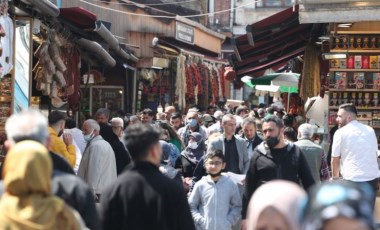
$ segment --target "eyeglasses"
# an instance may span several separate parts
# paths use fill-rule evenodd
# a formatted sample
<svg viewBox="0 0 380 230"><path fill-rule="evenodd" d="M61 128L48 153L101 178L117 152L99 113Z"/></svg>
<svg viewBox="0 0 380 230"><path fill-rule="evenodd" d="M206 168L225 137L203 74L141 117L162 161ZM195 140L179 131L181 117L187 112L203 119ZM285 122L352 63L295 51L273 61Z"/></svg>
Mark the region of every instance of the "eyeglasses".
<svg viewBox="0 0 380 230"><path fill-rule="evenodd" d="M207 165L214 166L218 166L222 165L223 162L219 161L210 161L206 162Z"/></svg>

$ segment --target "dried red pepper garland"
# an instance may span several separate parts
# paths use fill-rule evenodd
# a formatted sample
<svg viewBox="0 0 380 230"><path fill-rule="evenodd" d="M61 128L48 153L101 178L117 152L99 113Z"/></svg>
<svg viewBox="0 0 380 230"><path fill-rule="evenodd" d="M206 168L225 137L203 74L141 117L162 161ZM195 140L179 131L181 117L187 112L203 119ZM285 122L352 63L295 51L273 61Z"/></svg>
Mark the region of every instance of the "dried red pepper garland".
<svg viewBox="0 0 380 230"><path fill-rule="evenodd" d="M202 87L201 82L201 78L198 68L196 64L192 63L191 66L192 72L193 72L196 84L197 87L198 85L198 94L200 94L202 90L201 91Z"/></svg>

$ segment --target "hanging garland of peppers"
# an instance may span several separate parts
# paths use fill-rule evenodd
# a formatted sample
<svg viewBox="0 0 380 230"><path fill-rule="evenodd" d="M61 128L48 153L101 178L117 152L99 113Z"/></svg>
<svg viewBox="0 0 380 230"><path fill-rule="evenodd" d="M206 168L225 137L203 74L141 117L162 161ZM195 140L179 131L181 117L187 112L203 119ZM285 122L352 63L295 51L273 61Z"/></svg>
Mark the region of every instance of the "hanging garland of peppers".
<svg viewBox="0 0 380 230"><path fill-rule="evenodd" d="M219 101L219 84L217 72L213 67L211 67L210 72L212 76L212 89L214 101L215 103Z"/></svg>
<svg viewBox="0 0 380 230"><path fill-rule="evenodd" d="M209 78L209 75L205 65L200 63L198 65L199 71L200 69L201 85L202 85L200 93L206 96L207 96L207 82Z"/></svg>

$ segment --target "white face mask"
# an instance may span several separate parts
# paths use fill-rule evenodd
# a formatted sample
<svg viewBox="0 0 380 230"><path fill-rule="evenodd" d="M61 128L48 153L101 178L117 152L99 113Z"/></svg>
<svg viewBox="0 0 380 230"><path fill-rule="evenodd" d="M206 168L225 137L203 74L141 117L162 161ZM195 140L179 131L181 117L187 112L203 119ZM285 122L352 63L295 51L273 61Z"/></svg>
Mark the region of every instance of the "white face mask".
<svg viewBox="0 0 380 230"><path fill-rule="evenodd" d="M94 129L90 134L86 135L83 136L85 141L88 142L89 142L93 139L93 135Z"/></svg>
<svg viewBox="0 0 380 230"><path fill-rule="evenodd" d="M194 141L188 143L188 147L192 149L197 149L198 147L198 143Z"/></svg>

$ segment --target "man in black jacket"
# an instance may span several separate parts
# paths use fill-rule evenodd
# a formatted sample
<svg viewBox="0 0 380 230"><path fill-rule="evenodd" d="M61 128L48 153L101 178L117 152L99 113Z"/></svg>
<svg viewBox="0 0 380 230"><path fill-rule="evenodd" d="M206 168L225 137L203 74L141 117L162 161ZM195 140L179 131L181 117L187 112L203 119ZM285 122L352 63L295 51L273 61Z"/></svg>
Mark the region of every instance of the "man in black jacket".
<svg viewBox="0 0 380 230"><path fill-rule="evenodd" d="M135 164L129 166L118 178L115 184L106 191L101 202L101 207L102 225L103 229L117 229L140 230L144 229L167 230L194 230L195 228L190 211L186 196L181 185L163 175L158 168L160 164L162 155L162 148L159 142L160 131L150 125L136 124L127 128L126 133L126 145Z"/></svg>
<svg viewBox="0 0 380 230"><path fill-rule="evenodd" d="M285 142L283 137L284 127L283 121L276 116L272 115L264 118L263 127L264 140L254 151L246 177L246 184L245 193L243 197L243 202L242 219L245 219L248 204L252 195L259 186L269 181L277 179L292 181L298 184L302 182L303 187L307 189L315 183L312 174L305 157L300 149L292 143Z"/></svg>

